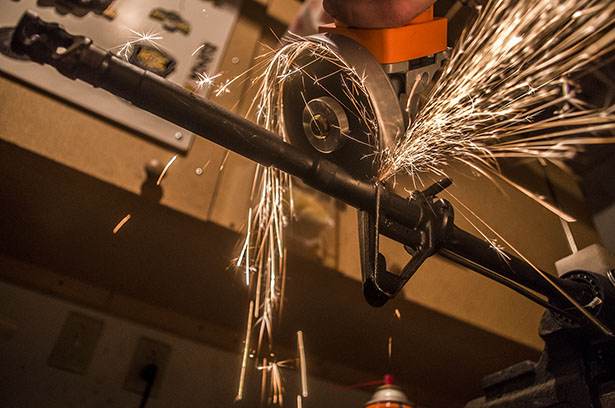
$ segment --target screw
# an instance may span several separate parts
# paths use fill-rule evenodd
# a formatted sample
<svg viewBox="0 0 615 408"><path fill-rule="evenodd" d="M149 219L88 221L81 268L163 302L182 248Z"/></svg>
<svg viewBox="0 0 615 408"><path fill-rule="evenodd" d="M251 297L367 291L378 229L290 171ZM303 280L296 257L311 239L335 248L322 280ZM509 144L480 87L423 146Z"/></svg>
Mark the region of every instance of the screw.
<svg viewBox="0 0 615 408"><path fill-rule="evenodd" d="M196 175L201 175L203 173L203 169L199 167L198 169L197 167L195 171Z"/></svg>
<svg viewBox="0 0 615 408"><path fill-rule="evenodd" d="M234 64L238 64L240 60L239 57L235 56L233 58L232 56L231 62Z"/></svg>
<svg viewBox="0 0 615 408"><path fill-rule="evenodd" d="M175 133L175 137L177 140L181 140L183 137L182 133L181 132L177 132Z"/></svg>

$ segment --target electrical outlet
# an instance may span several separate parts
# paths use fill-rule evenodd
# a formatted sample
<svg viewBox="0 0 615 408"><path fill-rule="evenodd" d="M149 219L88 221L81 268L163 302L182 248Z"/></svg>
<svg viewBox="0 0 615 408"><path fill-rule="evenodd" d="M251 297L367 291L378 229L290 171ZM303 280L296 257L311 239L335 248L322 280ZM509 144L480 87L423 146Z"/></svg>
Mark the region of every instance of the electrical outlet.
<svg viewBox="0 0 615 408"><path fill-rule="evenodd" d="M142 377L142 370L152 363L157 367L155 379L150 392L151 397L156 397L171 353L171 347L167 344L141 336L138 341L130 364L124 384L124 389L142 395L147 387L147 383Z"/></svg>
<svg viewBox="0 0 615 408"><path fill-rule="evenodd" d="M93 352L101 334L104 321L74 312L70 312L58 337L48 360L48 365L57 368L79 374L84 374L90 362Z"/></svg>

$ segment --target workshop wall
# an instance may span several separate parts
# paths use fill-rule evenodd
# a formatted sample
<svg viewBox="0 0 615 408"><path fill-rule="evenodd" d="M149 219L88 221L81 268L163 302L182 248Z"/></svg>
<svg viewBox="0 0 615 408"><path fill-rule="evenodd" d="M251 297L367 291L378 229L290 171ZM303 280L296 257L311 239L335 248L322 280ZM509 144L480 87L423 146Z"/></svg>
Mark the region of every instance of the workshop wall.
<svg viewBox="0 0 615 408"><path fill-rule="evenodd" d="M165 164L174 153L112 124L6 78L0 78L2 113L0 117L1 137L5 140L139 195L146 177L146 166L153 160ZM481 277L439 259L434 259L427 262L404 291L407 298L539 349L542 344L535 333L541 310L515 294ZM202 220L208 220L240 232L245 222L255 164L205 140L196 138L187 156L178 158L165 176L160 203ZM535 203L509 186L504 185L501 191L482 177L457 176L449 198L455 204L455 197L472 209L491 226L541 268L552 272L554 261L568 254L563 234L557 218ZM255 58L269 47L275 47L277 40L267 27L273 25L280 31L299 5L296 1L279 1L265 3L246 1L223 61L221 81L232 78L246 70ZM324 205L325 216L334 221L336 228L323 230L320 244L310 250L326 265L356 279L360 277L355 211L329 203ZM241 113L246 113L255 91L247 80L228 93L224 93L213 101ZM390 263L399 269L406 261L406 254L400 246L384 240L383 248L389 247ZM596 241L595 233L585 224L573 225L580 247ZM461 215L465 212L457 205L457 223L468 230L474 229ZM518 311L523 319L504 319L511 308ZM409 186L400 181L399 192ZM127 215L118 213L117 222ZM481 295L467 296L470 292Z"/></svg>
<svg viewBox="0 0 615 408"><path fill-rule="evenodd" d="M171 345L171 360L155 406L227 405L234 389L237 372L237 355L193 341L199 334L188 324L168 325L168 332L132 323L120 318L1 283L0 312L18 325L10 340L0 342L0 360L9 362L1 368L0 398L26 394L30 400L21 406L50 405L40 404L46 394L57 405L67 406L69 399L75 403L94 399L101 406L138 405L139 396L123 390L123 382L137 339L144 335ZM141 195L146 176L146 167L152 160L165 164L175 153L112 123L6 77L0 77L0 139L136 195ZM469 271L437 257L427 261L403 291L407 303L420 305L537 351L543 346L536 330L542 310L517 294ZM162 182L160 204L177 212L239 232L245 223L255 164L201 138L196 137L190 151L176 160ZM483 178L453 173L454 185L445 196L456 208L458 225L476 234L466 216L476 225L478 221L458 204L457 199L471 209L540 268L553 272L553 263L569 253L559 219L510 186L504 185L499 189ZM223 60L221 81L232 78L248 69L258 55L277 44L276 38L300 4L290 0L246 0ZM299 232L291 242L290 250L318 258L321 264L355 280L360 280L356 210L315 194L321 215L320 222L334 226L324 229L315 244ZM76 311L103 321L103 330L87 375L69 374L47 366L47 359L69 311ZM255 92L249 80L211 100L238 113L246 113ZM306 406L362 406L366 393L345 394L338 399L327 391L330 384L313 379L312 385L323 400L311 399ZM408 256L400 245L383 238L382 246L392 269L402 268ZM580 248L598 240L590 224L582 219L571 227ZM4 270L0 272L5 279L33 286L46 286L44 277L29 270L27 278ZM123 307L130 302L116 304L114 314L137 320L150 312ZM572 198L580 194L574 181L558 173L556 188L569 190ZM84 293L76 287L72 292L64 290L62 297L85 303ZM19 377L10 373L22 373L33 382L18 385ZM412 185L399 179L399 194ZM101 290L97 303L104 304L106 292ZM112 215L119 222L128 210ZM100 211L109 211L106 202L100 202ZM166 314L164 320L180 320L177 316ZM45 389L40 394L28 392L34 388ZM178 337L178 333L193 340Z"/></svg>
<svg viewBox="0 0 615 408"><path fill-rule="evenodd" d="M133 358L141 339L157 342L168 348L168 357L158 356L162 370L152 398L148 400L147 407L229 407L235 399L241 355L218 349L80 306L5 283L0 283L0 334L0 396L1 406L9 408L48 407L138 407L141 400L143 383L136 382L138 391L130 391L126 389L132 375ZM304 400L303 407L360 407L370 398L370 392L358 390L331 391L338 385L309 376L310 397ZM100 330L93 333L87 325L82 325L69 343L63 345L69 351L62 353L62 360L49 358L53 353L58 354L56 343L68 318L75 315L100 324ZM74 364L91 334L93 344L92 351L80 361L86 361L84 372L80 374L51 366L66 362ZM287 374L287 398L294 400L297 390L294 372Z"/></svg>

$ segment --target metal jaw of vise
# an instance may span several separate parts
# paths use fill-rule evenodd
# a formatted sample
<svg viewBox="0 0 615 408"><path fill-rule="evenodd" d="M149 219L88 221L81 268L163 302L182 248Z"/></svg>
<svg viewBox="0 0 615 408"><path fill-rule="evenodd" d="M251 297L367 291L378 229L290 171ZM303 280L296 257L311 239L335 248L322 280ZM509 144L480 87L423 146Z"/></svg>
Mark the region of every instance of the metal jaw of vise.
<svg viewBox="0 0 615 408"><path fill-rule="evenodd" d="M358 210L358 217L360 257L364 297L371 306L378 307L383 305L390 299L394 298L426 259L435 253L448 238L452 231L454 223L454 214L453 209L449 202L443 199L435 199L437 194L452 184L451 179L445 178L434 184L423 191L415 191L409 199L417 204L423 209L420 222L413 230L401 232L414 233L416 244L412 246L404 245L411 258L398 275L387 271L386 259L379 251L380 226L384 226L389 230L398 230L407 229L389 219L382 212L380 206L380 197L384 186L379 182L377 186L377 195L375 211Z"/></svg>

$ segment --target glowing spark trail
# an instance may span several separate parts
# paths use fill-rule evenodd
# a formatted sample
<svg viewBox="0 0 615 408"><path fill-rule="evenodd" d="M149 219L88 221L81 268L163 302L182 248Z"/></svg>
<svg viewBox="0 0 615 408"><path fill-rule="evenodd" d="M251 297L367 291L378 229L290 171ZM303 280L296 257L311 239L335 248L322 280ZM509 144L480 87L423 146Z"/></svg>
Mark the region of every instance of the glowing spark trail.
<svg viewBox="0 0 615 408"><path fill-rule="evenodd" d="M168 170L173 163L177 158L177 155L174 155L165 166L162 171L157 180L156 185L160 185L162 181Z"/></svg>
<svg viewBox="0 0 615 408"><path fill-rule="evenodd" d="M193 56L206 45L204 44L200 45L197 49L195 49L191 55L192 56Z"/></svg>
<svg viewBox="0 0 615 408"><path fill-rule="evenodd" d="M139 32L132 29L126 27L126 29L133 33L134 37L122 45L115 47L119 50L116 53L118 57L122 58L128 61L132 53L134 45L140 43L144 42L149 44L156 48L160 48L157 41L163 39L160 32L157 32L153 30L146 32Z"/></svg>
<svg viewBox="0 0 615 408"><path fill-rule="evenodd" d="M218 171L221 172L223 171L226 163L230 154L230 150L226 150L225 155L222 160L220 165Z"/></svg>
<svg viewBox="0 0 615 408"><path fill-rule="evenodd" d="M206 88L210 87L214 85L214 80L222 75L222 73L219 73L211 76L205 73L197 73L196 89L197 91Z"/></svg>
<svg viewBox="0 0 615 408"><path fill-rule="evenodd" d="M251 335L255 337L257 368L262 371L263 383L271 383L270 387L263 387L271 392L271 402L281 404L282 400L281 372L279 368L284 366L272 356L272 339L277 321L281 316L286 273L285 252L285 228L292 213L291 179L286 173L271 167L257 166L251 195L253 203L247 222L248 229L236 265L245 275L245 280L253 296L255 328ZM282 90L286 81L298 75L317 84L323 78L314 78L305 72L305 56L309 55L310 63L324 61L335 63L348 81L343 85L352 105L348 110L367 124L366 129L375 129L373 116L368 116L372 109L356 102L352 95L360 93L367 94L360 77L326 46L309 41L295 41L285 45L267 61L259 78L260 86L251 110L256 111L256 123L278 134L284 140L288 139L279 116L282 106ZM302 387L301 398L307 397L307 375L302 333L298 332L299 367ZM240 78L236 77L218 87L216 94L228 91L228 87ZM252 339L246 338L246 345Z"/></svg>
<svg viewBox="0 0 615 408"><path fill-rule="evenodd" d="M246 371L250 345L249 340L251 336L252 324L252 318L253 314L254 302L251 301L249 307L248 318L247 322L246 335L246 341L244 347L242 358L240 377L238 391L236 398L238 401L243 399L244 392Z"/></svg>
<svg viewBox="0 0 615 408"><path fill-rule="evenodd" d="M301 396L305 399L308 395L307 380L306 361L303 336L303 331L298 331L297 334L298 351L299 357L299 362L301 378Z"/></svg>
<svg viewBox="0 0 615 408"><path fill-rule="evenodd" d="M113 234L117 234L118 231L130 220L131 216L132 215L128 214L114 227L113 232Z"/></svg>
<svg viewBox="0 0 615 408"><path fill-rule="evenodd" d="M513 0L490 1L473 24L462 36L440 80L435 86L427 102L396 147L385 153L380 178L386 179L403 170L414 176L424 172L443 176L443 170L450 161L459 161L486 175L497 171L497 158L516 157L542 158L553 161L572 158L578 150L577 145L615 142L614 137L585 136L590 133L615 129L615 106L590 109L576 97L568 76L582 70L590 62L615 49L615 8L612 1L590 0L571 1L557 0L517 1Z"/></svg>

